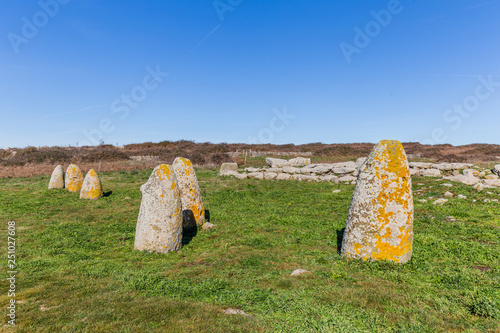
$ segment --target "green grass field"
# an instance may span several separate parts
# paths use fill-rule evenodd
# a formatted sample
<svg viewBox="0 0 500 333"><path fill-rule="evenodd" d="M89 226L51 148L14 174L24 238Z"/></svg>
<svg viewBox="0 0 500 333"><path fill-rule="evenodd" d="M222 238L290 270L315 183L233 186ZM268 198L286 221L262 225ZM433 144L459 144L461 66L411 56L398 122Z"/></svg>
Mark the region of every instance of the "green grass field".
<svg viewBox="0 0 500 333"><path fill-rule="evenodd" d="M239 180L218 177L216 169L197 169L206 209L217 228L209 231L199 229L197 233L184 238L184 246L178 253L160 254L141 253L133 250L136 222L141 200L139 188L149 177L151 171L114 172L101 174L104 189L109 195L96 201L81 201L78 195L59 190L46 190L50 177L0 179L0 241L3 272L7 273L7 221L16 220L16 261L18 273L16 279L16 327L19 332L399 332L500 332L500 202L482 202L500 197L500 188L476 193L468 186L456 184L450 190L432 178L413 178L415 210L413 259L406 265L346 260L338 255L339 241L344 227L354 185L284 181ZM2 277L0 284L0 299L3 331L13 330L7 326L8 282ZM422 204L418 199L441 196L447 191L467 195L467 199L452 198L442 206L434 206L431 199ZM252 316L226 314L222 310L228 308L241 309ZM311 272L294 278L289 275L299 267Z"/></svg>

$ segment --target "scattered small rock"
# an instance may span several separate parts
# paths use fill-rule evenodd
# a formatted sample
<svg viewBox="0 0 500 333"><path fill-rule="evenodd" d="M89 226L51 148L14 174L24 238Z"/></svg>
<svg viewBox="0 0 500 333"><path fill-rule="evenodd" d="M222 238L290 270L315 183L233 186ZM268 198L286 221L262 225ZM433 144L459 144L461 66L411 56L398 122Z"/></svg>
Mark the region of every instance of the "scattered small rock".
<svg viewBox="0 0 500 333"><path fill-rule="evenodd" d="M444 197L445 197L449 198L454 196L454 194L448 191L444 193Z"/></svg>
<svg viewBox="0 0 500 333"><path fill-rule="evenodd" d="M237 309L227 308L229 309L224 309L223 312L225 312L227 314L235 314L247 316L252 317L251 315L241 310Z"/></svg>
<svg viewBox="0 0 500 333"><path fill-rule="evenodd" d="M444 221L448 222L452 222L457 221L455 217L451 216L447 216L446 220Z"/></svg>
<svg viewBox="0 0 500 333"><path fill-rule="evenodd" d="M132 199L130 198L132 197L126 197L123 199L128 200Z"/></svg>
<svg viewBox="0 0 500 333"><path fill-rule="evenodd" d="M206 230L210 230L216 228L217 226L209 222L205 222L202 226L203 229Z"/></svg>
<svg viewBox="0 0 500 333"><path fill-rule="evenodd" d="M478 183L474 185L473 188L475 190L478 192L480 192L484 189L484 185L482 183Z"/></svg>
<svg viewBox="0 0 500 333"><path fill-rule="evenodd" d="M488 199L484 199L484 201L482 202L487 203L491 201L492 200Z"/></svg>
<svg viewBox="0 0 500 333"><path fill-rule="evenodd" d="M443 204L448 201L448 199L440 198L433 202L434 205L439 204Z"/></svg>
<svg viewBox="0 0 500 333"><path fill-rule="evenodd" d="M294 270L291 274L291 276L296 276L306 273L308 273L308 271L304 269L298 269Z"/></svg>
<svg viewBox="0 0 500 333"><path fill-rule="evenodd" d="M333 190L332 193L338 193L342 191L339 189L335 190Z"/></svg>
<svg viewBox="0 0 500 333"><path fill-rule="evenodd" d="M428 201L425 199L421 199L418 201L423 203Z"/></svg>
<svg viewBox="0 0 500 333"><path fill-rule="evenodd" d="M448 187L453 187L453 185L449 183L444 183L440 185Z"/></svg>
<svg viewBox="0 0 500 333"><path fill-rule="evenodd" d="M460 194L456 196L458 197L457 198L461 199L465 199L468 198L464 195Z"/></svg>

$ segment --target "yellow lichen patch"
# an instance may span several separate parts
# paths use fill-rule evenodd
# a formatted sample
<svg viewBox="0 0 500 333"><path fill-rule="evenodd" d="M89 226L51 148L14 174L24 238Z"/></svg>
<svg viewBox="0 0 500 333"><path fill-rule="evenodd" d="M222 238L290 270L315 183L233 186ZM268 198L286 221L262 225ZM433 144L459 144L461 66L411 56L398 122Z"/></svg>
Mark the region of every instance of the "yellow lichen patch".
<svg viewBox="0 0 500 333"><path fill-rule="evenodd" d="M80 199L97 199L103 196L103 191L100 179L94 169L91 169L87 174L83 183L80 194Z"/></svg>
<svg viewBox="0 0 500 333"><path fill-rule="evenodd" d="M73 164L71 164L67 169L66 174L65 185L66 189L70 192L78 192L80 191L83 184L84 179L83 174L79 167Z"/></svg>

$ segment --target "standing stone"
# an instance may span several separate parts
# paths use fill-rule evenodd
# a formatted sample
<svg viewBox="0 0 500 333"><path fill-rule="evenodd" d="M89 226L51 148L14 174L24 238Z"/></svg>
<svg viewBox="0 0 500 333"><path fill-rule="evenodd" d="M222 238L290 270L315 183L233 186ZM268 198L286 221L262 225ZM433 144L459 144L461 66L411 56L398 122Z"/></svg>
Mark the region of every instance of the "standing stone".
<svg viewBox="0 0 500 333"><path fill-rule="evenodd" d="M83 184L84 179L83 174L79 167L75 164L71 164L67 169L66 171L65 184L66 189L70 192L78 192L80 191Z"/></svg>
<svg viewBox="0 0 500 333"><path fill-rule="evenodd" d="M49 184L48 189L60 189L64 188L64 171L62 165L58 165L54 170L51 176L51 178Z"/></svg>
<svg viewBox="0 0 500 333"><path fill-rule="evenodd" d="M173 162L172 167L178 181L181 198L183 214L184 217L183 222L183 228L194 228L198 225L202 225L205 221L205 213L200 190L195 171L190 160L182 157L177 157Z"/></svg>
<svg viewBox="0 0 500 333"><path fill-rule="evenodd" d="M176 177L170 165L161 164L154 169L149 179L140 189L142 193L142 200L137 223L134 248L141 251L157 252L162 253L179 250L182 244L182 216L180 192Z"/></svg>
<svg viewBox="0 0 500 333"><path fill-rule="evenodd" d="M413 202L411 186L411 179L406 155L400 142L395 140L383 140L375 146L360 171L351 203L341 249L342 255L353 258L367 260L387 260L402 263L409 261L412 253L413 229Z"/></svg>
<svg viewBox="0 0 500 333"><path fill-rule="evenodd" d="M98 176L94 169L91 169L87 174L83 182L80 194L80 199L89 199L94 200L99 198L103 196L103 191L101 181Z"/></svg>

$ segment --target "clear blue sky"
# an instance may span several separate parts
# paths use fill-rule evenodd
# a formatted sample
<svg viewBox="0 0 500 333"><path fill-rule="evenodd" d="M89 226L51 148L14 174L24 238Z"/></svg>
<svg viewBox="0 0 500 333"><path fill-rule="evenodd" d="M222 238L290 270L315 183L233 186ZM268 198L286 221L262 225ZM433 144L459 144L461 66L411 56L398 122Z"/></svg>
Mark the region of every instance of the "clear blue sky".
<svg viewBox="0 0 500 333"><path fill-rule="evenodd" d="M199 142L341 143L356 142L376 142L382 139L456 144L479 143L500 143L500 38L500 0L386 1L203 0L169 1L26 0L22 1L4 1L0 18L0 147L91 144L101 141L112 144L184 139Z"/></svg>

